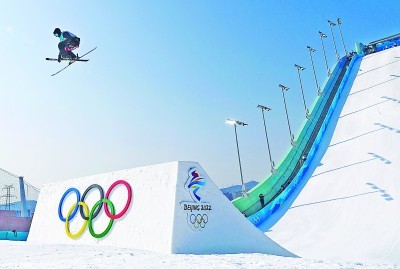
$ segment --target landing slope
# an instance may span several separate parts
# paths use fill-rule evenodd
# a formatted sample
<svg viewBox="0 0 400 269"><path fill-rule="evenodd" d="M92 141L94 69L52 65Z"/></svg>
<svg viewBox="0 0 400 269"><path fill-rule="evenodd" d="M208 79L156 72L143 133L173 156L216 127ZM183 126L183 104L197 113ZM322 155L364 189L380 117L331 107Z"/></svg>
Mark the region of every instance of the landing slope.
<svg viewBox="0 0 400 269"><path fill-rule="evenodd" d="M274 241L302 257L372 261L400 262L400 132L400 48L394 48L364 57L352 88L343 109L326 153L309 181L286 214L282 218L267 234Z"/></svg>

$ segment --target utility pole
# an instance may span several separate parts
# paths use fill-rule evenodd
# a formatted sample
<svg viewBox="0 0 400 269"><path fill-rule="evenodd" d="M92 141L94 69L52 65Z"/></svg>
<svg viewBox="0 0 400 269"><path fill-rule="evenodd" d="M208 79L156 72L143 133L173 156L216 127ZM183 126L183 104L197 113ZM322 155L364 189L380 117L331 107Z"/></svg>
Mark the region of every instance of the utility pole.
<svg viewBox="0 0 400 269"><path fill-rule="evenodd" d="M11 204L11 198L17 197L15 195L11 195L11 189L14 189L13 185L5 185L5 187L3 187L3 190L6 190L6 194L1 196L2 197L6 198L6 203L5 203L7 210L10 210Z"/></svg>

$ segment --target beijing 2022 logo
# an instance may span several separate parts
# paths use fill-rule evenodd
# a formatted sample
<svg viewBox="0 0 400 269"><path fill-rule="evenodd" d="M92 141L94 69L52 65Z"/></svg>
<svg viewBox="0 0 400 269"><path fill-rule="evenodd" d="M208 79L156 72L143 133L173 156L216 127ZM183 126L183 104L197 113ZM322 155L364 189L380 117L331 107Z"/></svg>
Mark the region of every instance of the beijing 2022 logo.
<svg viewBox="0 0 400 269"><path fill-rule="evenodd" d="M121 218L128 210L132 199L132 189L129 183L124 180L116 180L109 188L106 193L105 198L103 188L97 184L92 184L86 189L81 198L80 191L75 188L69 188L63 195L59 203L58 214L61 221L65 222L65 229L66 233L70 238L75 239L80 237L88 226L91 235L96 238L101 238L108 234L113 224L114 220ZM125 186L128 192L128 197L125 205L121 212L116 215L114 205L109 198L111 192L116 186L121 184ZM106 229L100 233L96 233L93 228L92 222L99 214L103 206L104 203L104 212L110 220ZM71 206L65 218L62 214L62 208L65 198L70 192L74 192L77 197L77 202ZM91 189L97 189L100 193L100 198L89 212L89 208L85 201L85 197ZM84 220L82 227L78 232L74 234L70 232L69 224L75 216L78 210L78 208L82 219Z"/></svg>
<svg viewBox="0 0 400 269"><path fill-rule="evenodd" d="M186 214L187 223L192 230L196 231L200 231L204 229L209 221L209 216L212 209L210 203L206 202L201 191L205 189L206 183L205 178L199 173L197 167L190 167L188 171L188 176L184 185L185 188L188 192L193 201L185 201L180 203L182 208Z"/></svg>
<svg viewBox="0 0 400 269"><path fill-rule="evenodd" d="M197 193L205 184L204 178L200 176L197 172L195 167L191 167L188 172L188 178L186 181L185 186L186 188L189 192L194 202L199 202L201 201L201 198Z"/></svg>

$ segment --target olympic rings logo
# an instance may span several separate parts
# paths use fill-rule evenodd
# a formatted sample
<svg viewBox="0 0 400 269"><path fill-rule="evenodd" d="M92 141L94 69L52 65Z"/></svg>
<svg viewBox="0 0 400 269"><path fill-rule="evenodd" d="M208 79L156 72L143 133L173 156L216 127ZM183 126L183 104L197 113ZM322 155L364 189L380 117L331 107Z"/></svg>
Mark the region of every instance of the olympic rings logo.
<svg viewBox="0 0 400 269"><path fill-rule="evenodd" d="M109 232L113 224L113 221L122 217L127 211L131 203L132 197L132 189L129 183L124 180L118 180L112 184L107 191L105 197L103 189L99 184L92 184L86 189L81 197L79 191L75 188L69 188L63 195L59 203L58 214L61 221L65 222L65 229L66 233L70 238L75 239L81 236L85 230L87 225L91 235L96 238L102 238ZM121 184L124 185L128 192L128 199L123 209L120 213L116 214L114 205L109 198L111 192L116 186ZM99 214L103 206L104 203L104 212L110 219L108 226L102 233L96 233L93 228L93 221ZM96 189L99 191L101 199L97 201L89 213L89 208L85 202L85 198L91 189ZM77 197L77 202L70 207L66 217L62 216L62 208L65 198L70 192L74 192ZM70 232L69 224L76 214L78 210L78 207L81 216L84 222L80 230L74 234Z"/></svg>
<svg viewBox="0 0 400 269"><path fill-rule="evenodd" d="M208 222L208 215L206 214L191 214L189 218L190 223L192 224L194 228L205 228L205 226Z"/></svg>

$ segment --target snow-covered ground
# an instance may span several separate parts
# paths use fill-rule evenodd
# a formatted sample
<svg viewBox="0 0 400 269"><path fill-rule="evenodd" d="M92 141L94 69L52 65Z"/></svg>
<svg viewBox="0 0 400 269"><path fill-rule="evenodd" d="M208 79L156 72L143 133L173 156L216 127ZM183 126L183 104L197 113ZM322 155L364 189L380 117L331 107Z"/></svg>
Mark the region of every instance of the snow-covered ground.
<svg viewBox="0 0 400 269"><path fill-rule="evenodd" d="M333 269L337 268L356 269L362 268L377 269L381 268L384 269L399 268L398 265L385 263L346 262L299 258L287 258L262 254L238 254L216 255L194 255L172 254L163 254L134 250L126 248L122 248L99 246L44 245L31 245L25 242L0 241L0 268L31 268L43 269L48 268L57 269L72 268L76 269L91 268L115 268L119 269L128 268L185 268L250 268L254 269L261 268L266 269L271 268L290 269L288 268L309 269Z"/></svg>

